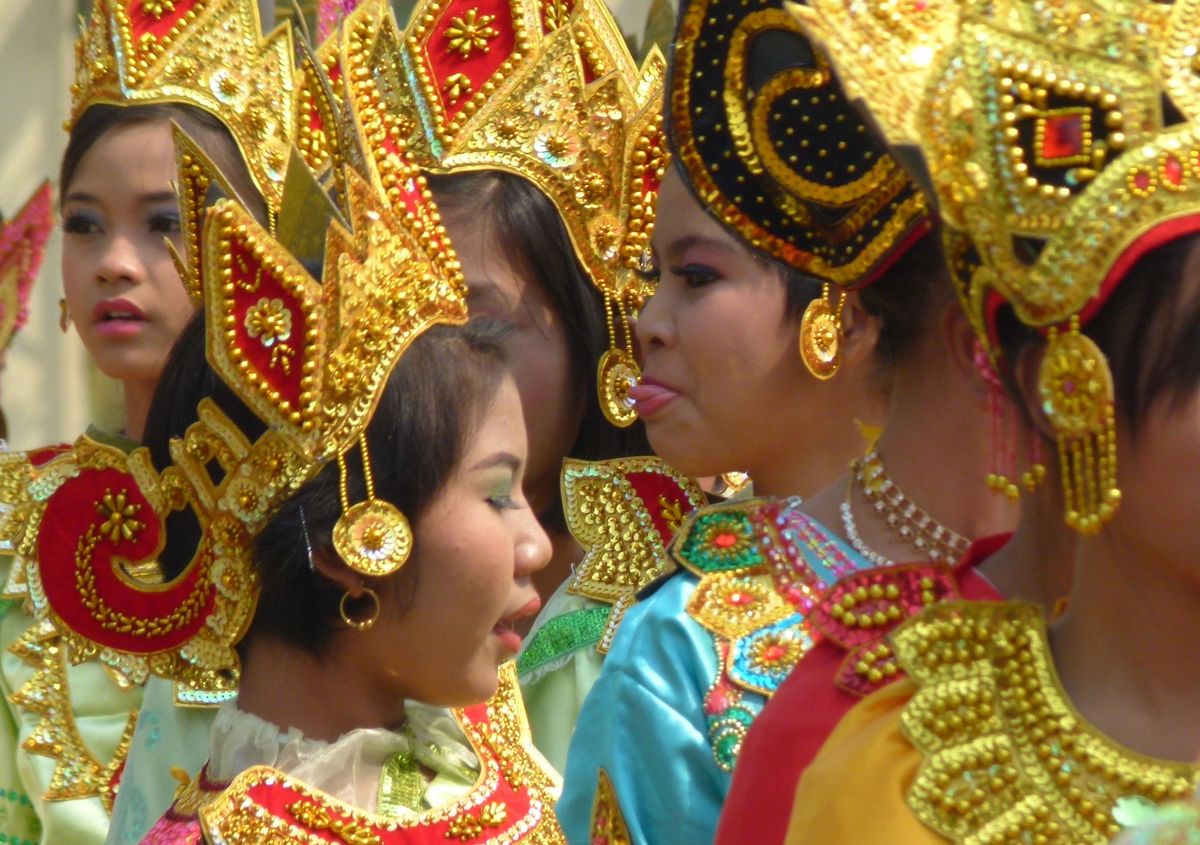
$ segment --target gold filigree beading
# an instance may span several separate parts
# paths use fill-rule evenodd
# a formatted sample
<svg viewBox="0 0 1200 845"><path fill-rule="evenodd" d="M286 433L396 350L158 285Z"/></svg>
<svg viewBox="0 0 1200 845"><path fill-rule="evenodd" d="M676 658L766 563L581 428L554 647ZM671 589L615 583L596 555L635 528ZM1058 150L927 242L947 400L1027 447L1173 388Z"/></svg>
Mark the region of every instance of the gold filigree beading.
<svg viewBox="0 0 1200 845"><path fill-rule="evenodd" d="M374 107L380 121L406 121L405 139L424 169L442 173L494 169L521 175L539 188L557 207L581 263L605 301L610 343L598 373L601 408L613 425L627 426L637 419L625 391L640 374L635 360L629 318L652 289L638 271L649 244L657 193L667 160L662 134L661 102L666 62L655 47L639 69L610 14L600 0L583 0L570 4L520 0L425 0L417 5L407 30L401 31L386 3L368 0L345 22L342 63L354 79L370 80L381 94Z"/></svg>
<svg viewBox="0 0 1200 845"><path fill-rule="evenodd" d="M76 64L69 128L94 104L180 103L195 106L220 119L230 129L257 187L273 212L279 209L289 153L299 134L300 83L294 61L294 46L290 27L283 24L264 37L256 0L178 0L148 5L139 0L95 0L90 18L76 46Z"/></svg>
<svg viewBox="0 0 1200 845"><path fill-rule="evenodd" d="M1071 360L1080 367L1065 383L1102 385L1110 381L1106 359L1094 346L1081 355L1082 329L1139 257L1166 241L1200 230L1200 90L1193 56L1200 20L1195 0L1168 5L1106 0L967 2L932 0L914 14L895 14L893 0L816 0L791 9L806 29L825 43L849 89L861 95L892 143L916 149L945 223L947 251L961 298L992 361L999 366L995 312L1006 304L1024 324L1055 334L1058 363ZM1098 530L1113 514L1120 499L1107 422L1113 411L1100 389L1098 420L1087 435L1058 413L1060 450L1074 464L1061 469L1071 526L1087 534ZM1059 395L1055 408L1078 404Z"/></svg>
<svg viewBox="0 0 1200 845"><path fill-rule="evenodd" d="M953 842L986 845L1017 841L1103 845L1119 832L1115 808L1128 801L1160 801L1192 795L1200 781L1196 765L1151 759L1125 749L1095 730L1072 708L1057 678L1045 634L1042 608L1029 605L952 602L934 607L907 623L892 636L899 663L920 688L902 714L903 731L925 757L908 795L908 802L921 821Z"/></svg>

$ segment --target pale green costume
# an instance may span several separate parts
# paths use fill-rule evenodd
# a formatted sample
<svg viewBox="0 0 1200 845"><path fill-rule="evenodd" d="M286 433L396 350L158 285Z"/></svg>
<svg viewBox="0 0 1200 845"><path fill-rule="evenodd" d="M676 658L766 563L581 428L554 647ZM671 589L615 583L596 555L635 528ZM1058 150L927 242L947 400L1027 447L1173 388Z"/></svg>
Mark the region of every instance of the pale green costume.
<svg viewBox="0 0 1200 845"><path fill-rule="evenodd" d="M13 845L40 843L47 845L97 845L104 841L110 821L108 804L119 768L119 752L142 701L142 687L119 685L114 674L98 661L69 666L49 626L42 630L17 600L9 599L0 608L0 693L4 697L0 728L0 844ZM132 441L89 428L88 437L129 451L136 446ZM8 554L0 558L0 583L8 582L13 560ZM51 792L85 792L83 797L54 796ZM51 712L68 713L67 718L44 719ZM57 757L47 756L55 744L64 748ZM40 754L25 745L41 744Z"/></svg>

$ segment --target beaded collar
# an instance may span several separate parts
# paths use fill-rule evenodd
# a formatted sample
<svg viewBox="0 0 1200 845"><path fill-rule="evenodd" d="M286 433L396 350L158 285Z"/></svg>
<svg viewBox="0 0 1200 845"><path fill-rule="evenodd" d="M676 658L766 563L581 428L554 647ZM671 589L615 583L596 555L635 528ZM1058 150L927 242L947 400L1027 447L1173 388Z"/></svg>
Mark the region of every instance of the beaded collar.
<svg viewBox="0 0 1200 845"><path fill-rule="evenodd" d="M179 843L180 839L153 839L154 831L182 827L201 828L213 842L248 843L332 842L341 845L412 845L416 843L475 842L540 845L566 845L552 810L560 786L557 778L533 748L512 662L501 667L499 691L489 702L453 711L480 761L482 771L475 787L459 800L404 820L363 812L270 767L258 765L241 773L218 793L209 788L185 788L173 809L155 828L148 841Z"/></svg>
<svg viewBox="0 0 1200 845"><path fill-rule="evenodd" d="M1029 604L955 602L936 605L894 633L893 642L900 664L920 688L901 716L904 733L925 758L908 795L908 804L922 823L956 843L1040 842L1049 845L1103 845L1120 831L1117 819L1127 807L1192 795L1200 782L1200 770L1195 765L1153 759L1126 749L1091 726L1071 705L1055 672L1040 608Z"/></svg>

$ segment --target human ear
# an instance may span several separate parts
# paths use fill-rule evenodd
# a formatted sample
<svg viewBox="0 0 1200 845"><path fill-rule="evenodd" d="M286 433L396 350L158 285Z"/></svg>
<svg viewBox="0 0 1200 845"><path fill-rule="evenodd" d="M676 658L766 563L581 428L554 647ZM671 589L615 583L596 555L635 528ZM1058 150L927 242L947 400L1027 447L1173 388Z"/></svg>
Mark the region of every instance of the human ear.
<svg viewBox="0 0 1200 845"><path fill-rule="evenodd" d="M843 366L855 369L872 357L878 343L881 330L881 319L869 314L864 310L858 293L852 292L846 295L841 316L841 337Z"/></svg>

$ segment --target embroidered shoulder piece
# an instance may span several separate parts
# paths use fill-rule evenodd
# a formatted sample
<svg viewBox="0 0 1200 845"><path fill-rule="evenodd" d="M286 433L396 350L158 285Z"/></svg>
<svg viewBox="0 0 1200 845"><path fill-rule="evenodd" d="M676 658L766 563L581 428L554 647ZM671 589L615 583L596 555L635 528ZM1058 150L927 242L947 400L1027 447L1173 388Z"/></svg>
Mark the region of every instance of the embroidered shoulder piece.
<svg viewBox="0 0 1200 845"><path fill-rule="evenodd" d="M527 843L539 845L566 845L552 810L559 786L557 777L533 748L512 663L501 668L499 693L486 703L453 711L456 719L466 733L481 763L481 776L474 789L461 799L403 821L361 811L267 766L254 767L240 774L216 800L199 809L203 828L210 840L233 845L282 845L303 841L331 842L348 845L409 845L422 842L437 843Z"/></svg>
<svg viewBox="0 0 1200 845"><path fill-rule="evenodd" d="M705 697L705 710L714 760L722 770L731 770L750 724L761 708L761 700L743 695L747 692L769 698L815 642L807 618L807 610L826 586L856 566L848 557L830 562L806 558L801 550L812 543L809 519L799 512L800 500L755 499L710 506L695 513L672 541L671 551L678 563L700 579L686 607L689 616L713 635L720 670Z"/></svg>
<svg viewBox="0 0 1200 845"><path fill-rule="evenodd" d="M854 695L863 697L902 676L887 636L900 624L934 603L959 598L952 571L942 564L924 563L889 567L855 572L836 582L812 608L808 620L815 631L847 652L835 679L836 686Z"/></svg>
<svg viewBox="0 0 1200 845"><path fill-rule="evenodd" d="M593 805L591 820L591 845L631 845L632 840L618 802L615 790L607 773L601 768L598 772L598 783Z"/></svg>
<svg viewBox="0 0 1200 845"><path fill-rule="evenodd" d="M689 614L715 636L729 643L725 664L730 680L740 687L770 696L813 643L806 615L816 597L832 582L860 565L846 555L835 557L806 554L816 549L812 521L799 511L800 501L757 499L708 507L696 513L677 536L670 549L680 564L700 579L687 607Z"/></svg>
<svg viewBox="0 0 1200 845"><path fill-rule="evenodd" d="M1119 808L1142 800L1159 801L1192 795L1200 782L1200 771L1193 765L1155 760L1127 750L1089 725L1074 709L1061 688L1052 663L1040 609L1032 605L954 602L935 606L899 629L893 636L899 662L920 688L902 716L903 731L925 757L907 800L922 823L954 842L984 845L1025 841L1059 845L1103 845L1119 832Z"/></svg>
<svg viewBox="0 0 1200 845"><path fill-rule="evenodd" d="M51 802L98 796L107 812L111 810L137 718L136 700L110 758L106 759L90 746L74 717L75 708L68 676L69 666L97 658L107 670L112 682L121 690L131 690L146 679L114 654L100 654L90 643L81 645L46 618L34 621L7 649L34 670L32 677L9 697L12 704L40 717L34 730L21 746L28 752L51 758L55 766L41 799ZM40 534L74 538L73 527L80 521L106 525L115 524L120 535L120 515L125 504L121 490L112 486L115 475L110 473L108 486L89 488L94 498L67 519L54 519L55 531L40 532L43 500L65 487L76 490L89 485L88 470L98 468L79 461L77 453L66 446L55 446L24 453L6 453L0 460L0 550L16 556L3 594L6 599L29 599L23 560L36 554ZM101 445L84 437L77 448L95 447L96 452L122 461L125 455L118 448ZM94 550L81 540L67 550L73 562Z"/></svg>
<svg viewBox="0 0 1200 845"><path fill-rule="evenodd" d="M637 592L673 567L665 548L687 515L705 503L704 494L697 484L654 457L636 457L594 462L566 459L560 480L567 526L586 553L567 586L570 592L614 606L596 650L606 653L625 611L634 603Z"/></svg>

